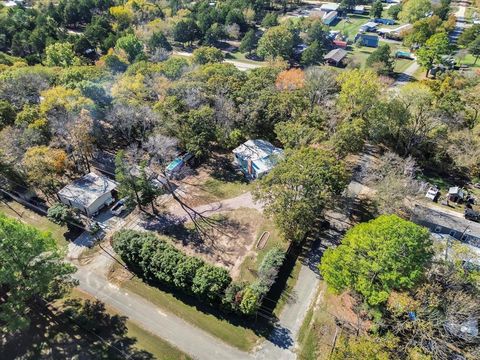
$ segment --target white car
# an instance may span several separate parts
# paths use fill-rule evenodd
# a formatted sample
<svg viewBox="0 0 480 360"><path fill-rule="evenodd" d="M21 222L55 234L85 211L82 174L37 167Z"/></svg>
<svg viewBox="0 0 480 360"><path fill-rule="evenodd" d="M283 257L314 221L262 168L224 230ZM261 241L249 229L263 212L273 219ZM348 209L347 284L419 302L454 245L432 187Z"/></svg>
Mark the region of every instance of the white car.
<svg viewBox="0 0 480 360"><path fill-rule="evenodd" d="M126 199L122 199L115 203L110 210L113 215L120 215L126 208Z"/></svg>

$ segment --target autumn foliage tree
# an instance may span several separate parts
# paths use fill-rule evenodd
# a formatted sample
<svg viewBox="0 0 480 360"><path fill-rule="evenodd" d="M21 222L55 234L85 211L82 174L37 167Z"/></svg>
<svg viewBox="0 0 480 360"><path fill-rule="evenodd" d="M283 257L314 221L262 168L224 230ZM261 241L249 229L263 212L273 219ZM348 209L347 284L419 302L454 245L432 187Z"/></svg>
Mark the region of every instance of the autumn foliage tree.
<svg viewBox="0 0 480 360"><path fill-rule="evenodd" d="M295 90L303 88L305 85L305 76L303 70L299 69L291 69L280 72L277 78L275 84L278 90Z"/></svg>

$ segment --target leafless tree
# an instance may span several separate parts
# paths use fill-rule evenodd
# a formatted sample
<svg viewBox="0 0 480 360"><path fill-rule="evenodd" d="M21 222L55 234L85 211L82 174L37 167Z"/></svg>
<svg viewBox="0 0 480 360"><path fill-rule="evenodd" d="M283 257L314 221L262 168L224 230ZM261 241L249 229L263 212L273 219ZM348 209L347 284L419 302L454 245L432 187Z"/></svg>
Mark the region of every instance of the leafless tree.
<svg viewBox="0 0 480 360"><path fill-rule="evenodd" d="M336 74L331 70L326 68L316 67L309 67L305 72L305 86L312 106L316 104L321 104L331 96L338 90L339 86L336 80Z"/></svg>

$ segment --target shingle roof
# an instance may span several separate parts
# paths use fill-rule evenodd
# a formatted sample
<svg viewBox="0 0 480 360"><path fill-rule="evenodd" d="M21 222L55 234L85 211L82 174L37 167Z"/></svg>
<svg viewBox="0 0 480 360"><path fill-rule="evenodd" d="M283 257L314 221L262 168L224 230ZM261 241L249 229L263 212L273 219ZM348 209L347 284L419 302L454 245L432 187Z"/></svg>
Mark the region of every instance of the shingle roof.
<svg viewBox="0 0 480 360"><path fill-rule="evenodd" d="M347 51L343 49L338 48L333 50L332 50L327 54L325 55L324 59L327 60L332 60L338 63L346 57L348 53Z"/></svg>

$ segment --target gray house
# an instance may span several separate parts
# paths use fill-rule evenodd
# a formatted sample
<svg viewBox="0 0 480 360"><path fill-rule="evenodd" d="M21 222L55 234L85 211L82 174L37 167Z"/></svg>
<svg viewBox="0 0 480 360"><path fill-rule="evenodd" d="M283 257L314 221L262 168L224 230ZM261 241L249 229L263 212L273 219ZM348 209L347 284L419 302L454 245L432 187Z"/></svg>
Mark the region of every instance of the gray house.
<svg viewBox="0 0 480 360"><path fill-rule="evenodd" d="M58 197L62 203L78 209L88 216L94 215L103 207L112 203L114 199L111 192L117 187L117 183L104 176L98 175L94 173L90 173L59 190Z"/></svg>
<svg viewBox="0 0 480 360"><path fill-rule="evenodd" d="M237 147L233 151L235 158L235 162L247 176L253 179L260 178L269 172L278 162L281 157L283 157L283 150L274 146L270 142L263 140L257 139L255 140L249 140Z"/></svg>

